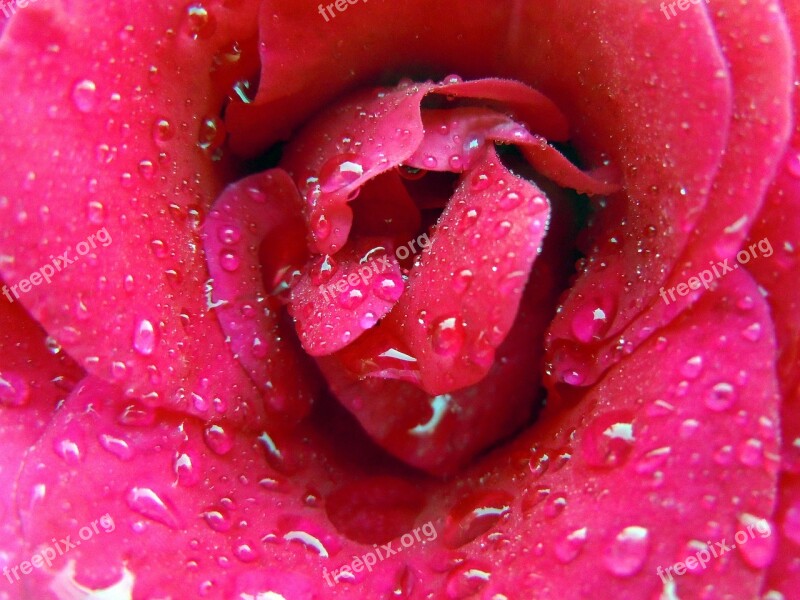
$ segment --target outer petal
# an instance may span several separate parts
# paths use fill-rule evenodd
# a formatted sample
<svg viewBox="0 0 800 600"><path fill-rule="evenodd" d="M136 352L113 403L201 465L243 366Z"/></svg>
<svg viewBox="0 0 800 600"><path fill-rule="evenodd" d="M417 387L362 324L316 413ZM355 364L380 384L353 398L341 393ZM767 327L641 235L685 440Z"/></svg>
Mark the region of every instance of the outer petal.
<svg viewBox="0 0 800 600"><path fill-rule="evenodd" d="M597 223L602 238L591 252L587 274L577 281L551 331L554 380L576 383L573 372L580 371L580 384L589 385L623 353L629 353L655 330L697 299L701 291L678 297L668 305L657 290L671 290L721 260L735 262L734 258L761 208L765 192L774 175L787 138L790 120L791 66L791 46L785 21L776 1L763 0L745 5L735 1L720 2L711 12L722 49L729 62L734 94L734 109L728 146L707 205L700 214L686 219L679 213L667 212L669 222L641 221L642 226L652 226L649 232L634 231L630 214L621 211L619 225L607 218ZM664 273L671 272L665 282L661 277L641 278L642 289L626 286L621 302L609 317L606 326L588 348L580 341L574 322L595 308L595 296L608 297L616 294L614 288L631 279L631 269L645 273L660 262ZM654 255L649 240L675 236L677 231L691 234L680 258ZM679 181L683 175L677 170L670 178ZM675 139L686 136L676 132Z"/></svg>
<svg viewBox="0 0 800 600"><path fill-rule="evenodd" d="M3 299L0 303L0 405L0 464L0 534L0 569L11 568L30 558L23 553L23 535L14 497L16 492L17 479L27 452L45 431L57 402L66 397L73 386L83 376L80 368L62 352L54 355L48 348L44 333L18 303L11 305ZM10 581L5 577L0 578L0 597L19 597L23 584L12 576Z"/></svg>
<svg viewBox="0 0 800 600"><path fill-rule="evenodd" d="M67 265L46 285L35 286L19 299L56 340L87 369L101 377L118 380L130 397L145 397L151 404L168 405L209 417L223 413L236 420L256 419L263 410L258 392L225 346L223 333L205 303L204 284L208 277L200 248L199 226L208 207L231 173L227 160L212 162L222 123L211 120L226 99L227 90L214 87L233 39L246 40L254 35L254 2L240 3L236 11L224 6L215 7L207 17L174 3L160 4L145 11L132 11L126 3L85 2L78 5L56 0L32 4L19 11L0 39L0 86L14 101L0 105L0 159L6 170L0 186L0 218L9 225L0 232L0 271L11 286L65 252L75 264ZM100 229L107 231L108 246L97 243ZM90 251L83 258L76 255L84 247Z"/></svg>
<svg viewBox="0 0 800 600"><path fill-rule="evenodd" d="M307 256L304 240L305 228L301 210L301 200L292 181L284 171L277 169L243 179L228 187L215 202L204 227L204 247L211 277L209 299L235 356L265 395L268 408L297 420L307 414L311 401L311 392L298 346L282 318L282 307L276 295L271 294L292 275L285 272L302 263ZM265 278L272 288L264 290Z"/></svg>

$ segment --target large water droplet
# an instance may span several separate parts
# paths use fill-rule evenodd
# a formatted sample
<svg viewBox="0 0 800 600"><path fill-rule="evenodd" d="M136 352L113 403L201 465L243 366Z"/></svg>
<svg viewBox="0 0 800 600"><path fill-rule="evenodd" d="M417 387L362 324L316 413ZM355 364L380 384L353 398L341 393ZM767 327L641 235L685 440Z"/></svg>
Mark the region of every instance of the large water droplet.
<svg viewBox="0 0 800 600"><path fill-rule="evenodd" d="M58 439L54 440L54 449L57 455L63 459L68 464L73 466L79 464L82 460L82 454L78 443L74 440L68 437Z"/></svg>
<svg viewBox="0 0 800 600"><path fill-rule="evenodd" d="M146 319L141 319L135 327L133 338L133 348L140 354L144 356L148 356L152 354L155 348L156 340L156 334L152 323Z"/></svg>
<svg viewBox="0 0 800 600"><path fill-rule="evenodd" d="M353 153L345 153L333 157L324 163L320 170L319 179L319 184L322 191L328 193L336 192L352 184L361 178L366 170L363 158Z"/></svg>
<svg viewBox="0 0 800 600"><path fill-rule="evenodd" d="M583 527L570 533L556 543L554 550L555 554L559 561L566 564L575 560L585 544L587 537L587 528Z"/></svg>
<svg viewBox="0 0 800 600"><path fill-rule="evenodd" d="M152 520L162 524L172 529L178 529L180 526L180 520L173 510L156 492L149 488L145 487L132 487L126 495L126 501L129 507L136 512Z"/></svg>
<svg viewBox="0 0 800 600"><path fill-rule="evenodd" d="M696 379L702 371L703 365L703 359L701 355L696 355L687 360L681 367L680 371L683 376L689 379Z"/></svg>
<svg viewBox="0 0 800 600"><path fill-rule="evenodd" d="M446 591L448 600L461 600L466 598L475 597L486 585L490 579L491 573L483 568L479 568L468 563L457 567L448 575L446 583Z"/></svg>
<svg viewBox="0 0 800 600"><path fill-rule="evenodd" d="M121 460L125 461L130 460L133 456L133 452L126 440L107 434L100 434L98 438L100 445L107 451Z"/></svg>
<svg viewBox="0 0 800 600"><path fill-rule="evenodd" d="M632 421L632 415L621 411L613 411L595 418L585 431L582 440L583 457L590 466L610 468L619 466L627 460L635 440Z"/></svg>
<svg viewBox="0 0 800 600"><path fill-rule="evenodd" d="M649 533L646 528L638 526L629 526L620 531L607 548L604 558L604 565L609 572L619 577L628 577L637 573L642 567L647 557L649 550Z"/></svg>
<svg viewBox="0 0 800 600"><path fill-rule="evenodd" d="M232 434L227 431L219 424L211 424L204 429L204 438L207 444L212 451L221 456L229 453L233 447L234 443L234 438Z"/></svg>
<svg viewBox="0 0 800 600"><path fill-rule="evenodd" d="M705 399L705 403L708 408L714 411L721 412L730 409L736 401L736 394L734 386L726 382L720 382L713 386L706 394Z"/></svg>
<svg viewBox="0 0 800 600"><path fill-rule="evenodd" d="M735 541L744 561L750 566L756 569L764 569L774 562L778 541L777 536L772 535L775 531L775 525L766 519L761 519L751 514L744 513L739 519L739 526L735 535Z"/></svg>
<svg viewBox="0 0 800 600"><path fill-rule="evenodd" d="M186 27L189 37L196 40L201 39L207 39L211 37L216 29L216 20L201 3L193 3L188 6L186 10Z"/></svg>
<svg viewBox="0 0 800 600"><path fill-rule="evenodd" d="M441 317L433 322L430 333L432 346L435 352L441 355L452 357L457 355L460 351L464 342L464 336L463 327L457 317Z"/></svg>
<svg viewBox="0 0 800 600"><path fill-rule="evenodd" d="M509 511L514 498L505 491L488 491L475 493L458 503L449 513L444 524L443 541L449 548L458 548L474 540L494 527Z"/></svg>
<svg viewBox="0 0 800 600"><path fill-rule="evenodd" d="M17 407L26 405L29 401L30 397L30 390L29 386L21 376L15 373L7 372L0 372L0 405L8 407Z"/></svg>
<svg viewBox="0 0 800 600"><path fill-rule="evenodd" d="M176 453L173 463L173 469L176 475L178 483L183 486L190 486L195 484L201 479L201 473L197 463L197 459L191 453L185 452L180 453Z"/></svg>
<svg viewBox="0 0 800 600"><path fill-rule="evenodd" d="M92 81L88 79L83 79L75 84L72 91L72 99L75 106L81 113L89 113L95 109L97 102L97 93L96 84Z"/></svg>
<svg viewBox="0 0 800 600"><path fill-rule="evenodd" d="M404 284L400 275L389 274L376 281L373 285L373 293L379 298L392 303L396 302L402 295L404 288Z"/></svg>

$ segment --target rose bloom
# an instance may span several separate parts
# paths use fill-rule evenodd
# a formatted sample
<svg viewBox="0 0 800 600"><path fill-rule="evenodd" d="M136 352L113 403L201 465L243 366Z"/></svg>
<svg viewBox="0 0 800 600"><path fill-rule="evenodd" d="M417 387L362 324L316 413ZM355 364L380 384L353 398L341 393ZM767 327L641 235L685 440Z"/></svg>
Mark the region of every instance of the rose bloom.
<svg viewBox="0 0 800 600"><path fill-rule="evenodd" d="M5 0L0 28L0 160L5 171L0 179L0 598L227 598L268 600L317 598L646 599L800 598L800 260L800 139L795 122L800 1L632 2L628 0L442 0L123 2Z"/></svg>

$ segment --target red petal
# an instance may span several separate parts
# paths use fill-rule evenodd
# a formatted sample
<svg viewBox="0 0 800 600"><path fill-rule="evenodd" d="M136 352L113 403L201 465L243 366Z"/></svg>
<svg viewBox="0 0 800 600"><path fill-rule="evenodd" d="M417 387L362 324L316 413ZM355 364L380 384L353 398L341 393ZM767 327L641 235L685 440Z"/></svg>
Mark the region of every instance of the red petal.
<svg viewBox="0 0 800 600"><path fill-rule="evenodd" d="M540 92L516 80L486 78L472 81L448 83L437 87L435 93L453 98L472 99L479 99L482 104L490 104L497 110L503 112L508 111L513 118L524 123L528 131L555 141L565 141L568 137L569 124L566 117L554 102Z"/></svg>
<svg viewBox="0 0 800 600"><path fill-rule="evenodd" d="M292 291L291 311L295 321L299 338L306 352L313 356L323 356L334 353L355 340L372 327L389 312L405 289L405 285L391 240L384 238L360 238L351 242L334 257L314 257Z"/></svg>
<svg viewBox="0 0 800 600"><path fill-rule="evenodd" d="M190 15L165 4L134 12L106 3L59 4L40 2L19 10L0 41L1 62L12 67L0 69L0 86L11 100L0 105L0 162L6 166L0 187L2 222L15 224L0 231L0 254L6 257L0 268L9 286L52 262L47 257L69 251L68 259L80 259L19 299L56 340L89 371L109 380L117 377L129 395L210 417L220 411L239 421L258 419L263 410L258 392L227 348L215 316L206 307L204 285L208 277L200 248L199 222L231 172L226 156L216 164L199 146L211 132L200 127L208 117L218 114L228 91L213 88L211 72L216 52L255 35L254 2L244 2L236 11L220 6L210 10L212 23L196 32ZM85 257L76 256L92 236L93 247ZM98 243L97 231L106 228L108 247Z"/></svg>
<svg viewBox="0 0 800 600"><path fill-rule="evenodd" d="M729 145L703 212L695 213L691 209L675 212L663 206L668 219L620 214L619 219L628 225L612 224L613 214L598 229L605 238L613 225L617 241L613 244L601 243L601 251L593 252L592 263L587 274L577 281L552 329L556 349L553 353L556 377L571 372L578 362L583 385L593 384L608 366L620 358L619 346L624 343L626 354L695 300L701 292L676 297L668 304L659 293L660 288L667 292L720 261L737 262L734 258L762 205L764 194L773 177L789 131L791 86L791 46L783 15L775 3L762 2L755 6L732 3L729 10L712 12L722 49L730 65L734 94L734 115L731 120ZM610 317L609 327L591 347L575 342L573 321L590 308L586 299L599 295L613 295L623 281L634 281L635 287L627 286L622 298L627 298ZM664 239L672 239L677 231L689 235L681 255L670 257L671 253L660 249ZM644 264L659 266L670 277L633 277L633 271L643 272L642 256L652 256ZM683 180L683 173L676 169L665 181ZM685 131L675 139L689 138ZM754 262L767 260L759 256Z"/></svg>
<svg viewBox="0 0 800 600"><path fill-rule="evenodd" d="M422 140L422 124L420 114L420 102L433 84L415 84L409 87L394 90L382 89L361 92L314 119L287 146L281 164L292 176L308 205L307 211L314 247L317 252L333 254L344 246L349 235L353 217L352 210L348 203L359 188L367 181L399 165L409 157Z"/></svg>
<svg viewBox="0 0 800 600"><path fill-rule="evenodd" d="M9 304L0 296L0 347L3 351L0 366L0 454L3 458L0 467L0 534L0 565L12 567L29 558L23 551L23 535L16 505L13 501L16 492L17 478L27 452L36 442L45 430L57 402L66 397L73 385L83 377L82 370L62 352L54 354L47 347L45 334L18 303ZM17 581L0 577L0 596L19 597L22 584Z"/></svg>
<svg viewBox="0 0 800 600"><path fill-rule="evenodd" d="M510 331L533 261L541 248L549 218L549 205L539 190L532 184L511 174L500 161L491 147L483 159L466 175L438 222L431 244L411 273L409 288L387 320L386 327L394 330L417 361L424 390L433 395L442 394L477 383L485 376L492 364L494 352Z"/></svg>
<svg viewBox="0 0 800 600"><path fill-rule="evenodd" d="M265 265L260 251L262 244L274 267L302 264L306 257L304 241L305 229L301 211L302 202L292 181L284 171L277 169L243 179L227 188L215 202L204 226L204 247L212 281L209 302L229 340L231 350L255 383L264 393L269 407L274 411L288 414L298 420L307 414L311 401L311 394L298 359L299 348L281 320L281 303L264 289Z"/></svg>

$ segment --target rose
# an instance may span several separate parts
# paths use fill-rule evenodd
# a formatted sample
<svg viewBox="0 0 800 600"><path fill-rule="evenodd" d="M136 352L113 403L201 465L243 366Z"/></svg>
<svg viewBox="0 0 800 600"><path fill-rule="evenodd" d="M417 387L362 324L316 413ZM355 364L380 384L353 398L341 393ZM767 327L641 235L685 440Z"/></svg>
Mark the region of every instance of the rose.
<svg viewBox="0 0 800 600"><path fill-rule="evenodd" d="M31 549L105 512L119 525L101 547L88 542L57 562L59 575L35 571L23 580L31 590L136 586L136 595L180 594L184 589L224 596L273 592L288 597L374 595L389 592L467 594L584 595L597 584L623 598L663 592L690 597L711 584L717 592L754 596L762 589L792 590L790 567L796 539L792 446L785 443L780 488L777 484L778 426L786 441L795 438L792 421L780 422L774 365L777 346L785 407L795 399L797 330L789 284L796 265L787 253L749 267L770 296L770 312L744 270L720 280L716 291L662 309L657 288L687 280L704 268L712 251L734 256L746 234L789 252L797 236L790 205L796 156L784 152L791 73L784 17L766 7L730 5L720 14L688 11L666 26L658 13L620 3L542 10L521 3L514 21L548 33L530 44L499 7L441 5L438 21L417 6L389 7L376 1L354 7L331 23L299 30L297 24L314 18L315 6L264 7L263 38L294 40L295 48L264 45L261 93L251 108L230 104L225 122L239 151L276 137L270 126L289 126L319 109L354 76L367 80L381 67L442 63L466 76L510 74L547 93L570 118L577 148L588 164L600 164L602 149L623 169L624 196L613 196L592 227L584 273L576 280L548 334L549 413L508 445L444 484L410 475L380 455L369 466L353 457L375 453L335 404L324 404L291 433L277 419L300 420L316 390L296 393L292 370L273 378L266 422L253 385L223 343L206 280L198 222L236 166L222 147L221 122L213 119L227 88L250 73L253 7L190 8L180 25L174 9L124 19L112 8L89 6L78 14L91 25L98 55L73 57L76 23L41 5L19 14L4 33L3 60L27 69L4 70L5 90L35 92L33 109L4 105L2 121L10 129L30 129L35 148L8 134L0 147L9 171L4 212L15 224L13 243L4 229L4 280L35 271L49 253L107 223L115 243L46 288L36 288L20 301L53 337L48 342L17 305L4 306L3 349L19 348L4 365L3 404L23 404L2 412L7 429L4 441L23 469L9 477ZM699 551L691 540L718 541L751 523L750 515L771 519L773 535L752 540L698 575L663 581L654 572ZM432 517L442 543L409 548L329 590L321 569L348 564L377 538L396 539ZM289 335L271 339L264 358L285 369L297 350ZM93 373L74 389L45 429L43 421L84 368ZM181 73L203 73L216 64L212 81L165 76L166 65ZM403 47L375 24L418 33ZM117 80L121 57L149 57ZM459 48L444 43L451 23L463 23ZM249 113L282 114L257 129ZM614 291L617 271L631 276L632 287ZM234 424L254 420L258 437ZM749 32L729 44L730 31ZM240 52L223 44L239 37Z"/></svg>

